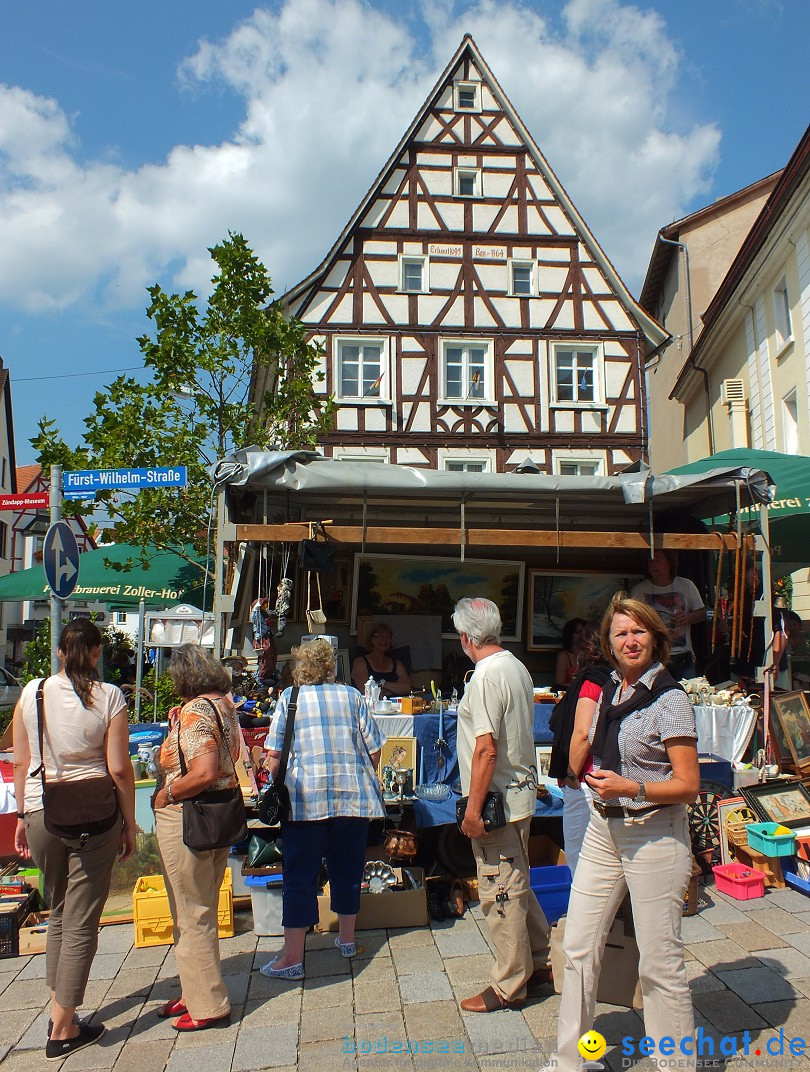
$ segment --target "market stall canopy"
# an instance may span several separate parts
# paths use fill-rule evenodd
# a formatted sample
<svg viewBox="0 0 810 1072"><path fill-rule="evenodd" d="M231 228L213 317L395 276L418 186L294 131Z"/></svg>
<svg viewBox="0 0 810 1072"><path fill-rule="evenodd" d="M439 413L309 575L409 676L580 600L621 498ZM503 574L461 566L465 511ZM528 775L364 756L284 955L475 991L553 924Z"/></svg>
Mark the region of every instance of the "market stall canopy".
<svg viewBox="0 0 810 1072"><path fill-rule="evenodd" d="M125 544L115 544L82 553L79 557L79 580L71 599L95 601L118 607L135 606L143 599L147 605L164 607L187 602L192 598L195 603L202 602L204 574L203 563L197 559L195 564L172 552L155 549L149 550L149 569L140 564L140 548ZM49 593L43 565L38 565L0 578L0 601L18 601L44 599ZM123 564L134 559L135 565L127 573L117 570L106 562ZM211 603L211 588L210 584L206 602Z"/></svg>
<svg viewBox="0 0 810 1072"><path fill-rule="evenodd" d="M768 508L771 557L778 574L792 572L810 565L810 461L808 457L745 448L725 451L672 470L672 474L680 478L702 474L708 475L735 465L746 480L751 473L761 476L764 471L776 489ZM743 520L758 520L744 504L741 513Z"/></svg>
<svg viewBox="0 0 810 1072"><path fill-rule="evenodd" d="M509 526L556 530L605 530L606 524L618 532L649 532L651 512L681 512L700 519L727 512L735 506L737 484L741 484L742 502L749 507L770 501L772 491L767 474L735 465L719 466L709 473L655 475L642 466L615 476L567 477L526 472L502 474L447 472L392 464L378 465L328 460L312 452L268 452L246 447L219 462L214 469L215 484L227 487L235 501L240 494L246 505L238 519L247 521L259 493L267 492L268 521L312 521L330 519L336 525L365 525L384 516L386 525L459 526L460 510L464 526L496 524L508 544Z"/></svg>

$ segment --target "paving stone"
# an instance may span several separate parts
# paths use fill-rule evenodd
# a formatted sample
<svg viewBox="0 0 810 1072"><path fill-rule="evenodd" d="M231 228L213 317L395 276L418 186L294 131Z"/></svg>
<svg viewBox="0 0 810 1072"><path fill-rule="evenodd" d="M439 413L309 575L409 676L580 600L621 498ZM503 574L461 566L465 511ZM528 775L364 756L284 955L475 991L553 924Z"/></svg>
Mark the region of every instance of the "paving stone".
<svg viewBox="0 0 810 1072"><path fill-rule="evenodd" d="M221 969L223 977L235 975L248 974L253 970L255 952L251 950L249 951L237 952L221 961Z"/></svg>
<svg viewBox="0 0 810 1072"><path fill-rule="evenodd" d="M718 1032L728 1033L765 1026L765 1021L753 1011L738 994L726 990L722 991L695 994L693 998L695 1009L699 1011Z"/></svg>
<svg viewBox="0 0 810 1072"><path fill-rule="evenodd" d="M47 1024L49 1017L49 1009L36 1008L32 1010L12 1012L3 1017L0 1023L0 1042L13 1041L11 1037L6 1035L6 1024L12 1019L11 1030L17 1032L16 1050L33 1049L44 1049L47 1039ZM20 1024L27 1024L23 1031L19 1031Z"/></svg>
<svg viewBox="0 0 810 1072"><path fill-rule="evenodd" d="M775 948L757 952L757 957L766 965L789 979L797 978L810 979L810 957L796 948L790 946L786 948Z"/></svg>
<svg viewBox="0 0 810 1072"><path fill-rule="evenodd" d="M98 953L102 954L109 953L122 953L127 954L133 947L134 938L132 925L107 925L100 928L98 946Z"/></svg>
<svg viewBox="0 0 810 1072"><path fill-rule="evenodd" d="M776 1028L784 1028L785 1037L800 1036L810 1043L808 1039L808 1029L810 1025L810 1001L803 999L796 1001L792 1000L770 1001L761 1003L756 1006L756 1011L769 1024Z"/></svg>
<svg viewBox="0 0 810 1072"><path fill-rule="evenodd" d="M723 933L700 915L692 917L684 917L682 921L682 939L688 945L725 939Z"/></svg>
<svg viewBox="0 0 810 1072"><path fill-rule="evenodd" d="M479 1064L468 1043L463 1051L457 1053L451 1048L455 1044L462 1045L462 1040L454 1040L450 1042L451 1050L449 1054L444 1052L436 1053L434 1046L427 1053L421 1049L421 1044L417 1052L412 1055L411 1059L413 1069L417 1072L436 1072L440 1069L452 1068L452 1072L479 1072L479 1067L494 1072L495 1065ZM536 1053L532 1054L528 1053L525 1056L527 1061L525 1072L536 1072L538 1061ZM516 1069L520 1072L521 1065L516 1062L510 1064L510 1070ZM363 1072L366 1072L366 1066L362 1065Z"/></svg>
<svg viewBox="0 0 810 1072"><path fill-rule="evenodd" d="M29 1050L25 1051L11 1050L3 1060L2 1065L3 1072L41 1072L45 1063L43 1051Z"/></svg>
<svg viewBox="0 0 810 1072"><path fill-rule="evenodd" d="M17 976L17 980L32 979L38 979L45 980L46 974L45 955L38 955L40 956L31 957L26 965L20 971Z"/></svg>
<svg viewBox="0 0 810 1072"><path fill-rule="evenodd" d="M716 972L721 969L730 970L756 966L757 962L753 956L736 943L727 938L719 941L710 941L692 945L691 950L696 959Z"/></svg>
<svg viewBox="0 0 810 1072"><path fill-rule="evenodd" d="M353 995L353 986L350 979L336 979L328 977L322 977L314 980L307 980L303 990L303 1002L302 1006L303 1010L322 1008L328 1008L340 1005L351 1007ZM278 999L274 999L274 1004Z"/></svg>
<svg viewBox="0 0 810 1072"><path fill-rule="evenodd" d="M305 965L306 977L331 976L342 976L351 974L350 960L340 957L338 950L333 948L332 950L315 950L306 954Z"/></svg>
<svg viewBox="0 0 810 1072"><path fill-rule="evenodd" d="M252 1072L256 1070L297 1064L298 1025L282 1024L270 1031L266 1028L240 1031L237 1043L233 1055L232 1072Z"/></svg>
<svg viewBox="0 0 810 1072"><path fill-rule="evenodd" d="M108 1001L115 998L142 994L148 996L154 984L157 974L157 965L153 966L119 971L108 990L106 996Z"/></svg>
<svg viewBox="0 0 810 1072"><path fill-rule="evenodd" d="M477 985L483 980L488 982L493 963L491 955L487 953L470 956L450 958L445 964L445 971L453 986Z"/></svg>
<svg viewBox="0 0 810 1072"><path fill-rule="evenodd" d="M401 1042L403 1050L407 1052L407 1040L402 1009L398 1006L383 1013L355 1015L354 1036L358 1058L392 1050L392 1043Z"/></svg>
<svg viewBox="0 0 810 1072"><path fill-rule="evenodd" d="M442 972L444 968L444 962L437 949L425 947L407 947L393 950L392 956L394 968L398 976L410 975L428 972Z"/></svg>
<svg viewBox="0 0 810 1072"><path fill-rule="evenodd" d="M474 1053L480 1055L529 1051L536 1054L539 1048L537 1042L521 1012L513 1010L504 1010L484 1015L472 1013L463 1015L464 1024Z"/></svg>
<svg viewBox="0 0 810 1072"><path fill-rule="evenodd" d="M134 948L126 955L125 966L127 969L151 966L161 966L166 957L167 953L171 947L167 946L158 946L154 947Z"/></svg>
<svg viewBox="0 0 810 1072"><path fill-rule="evenodd" d="M305 1010L301 1013L300 1024L300 1042L303 1044L311 1042L331 1040L352 1036L354 1029L353 1015L351 1006L340 1006Z"/></svg>
<svg viewBox="0 0 810 1072"><path fill-rule="evenodd" d="M451 929L434 931L434 938L437 947L443 959L485 953L489 947L477 925L472 921L468 923L459 922Z"/></svg>
<svg viewBox="0 0 810 1072"><path fill-rule="evenodd" d="M396 974L393 959L389 956L367 960L356 960L352 962L352 970L355 981L363 983L378 982L396 982ZM422 952L428 954L430 949L423 947Z"/></svg>
<svg viewBox="0 0 810 1072"><path fill-rule="evenodd" d="M199 1072L202 1068L207 1072L230 1072L236 1045L232 1042L222 1044L212 1043L208 1034L209 1044L193 1048L181 1049L175 1047L171 1052L167 1066L167 1072Z"/></svg>
<svg viewBox="0 0 810 1072"><path fill-rule="evenodd" d="M792 998L796 992L792 985L770 968L764 966L747 969L715 972L722 982L749 1004L765 1001L776 1001Z"/></svg>
<svg viewBox="0 0 810 1072"><path fill-rule="evenodd" d="M306 1044L301 1046L298 1055L297 1072L347 1072L357 1067L355 1055L344 1053L341 1045L331 1041ZM392 1059L388 1058L388 1064L378 1066L384 1068L395 1067ZM370 1067L363 1064L364 1068Z"/></svg>
<svg viewBox="0 0 810 1072"><path fill-rule="evenodd" d="M418 929L393 929L388 931L388 944L391 949L412 946L432 946L435 944L431 930L427 928L422 928Z"/></svg>
<svg viewBox="0 0 810 1072"><path fill-rule="evenodd" d="M429 1002L449 999L453 998L453 992L446 975L442 972L432 972L400 977L399 984L403 1004L407 1004L419 1002Z"/></svg>
<svg viewBox="0 0 810 1072"><path fill-rule="evenodd" d="M629 1035L635 1039L643 1037L644 1031L643 1022L634 1010L598 1003L595 1010L594 1029L604 1036L609 1045L616 1045L625 1037Z"/></svg>
<svg viewBox="0 0 810 1072"><path fill-rule="evenodd" d="M686 971L691 991L695 993L726 989L725 984L699 961L693 960L686 963Z"/></svg>
<svg viewBox="0 0 810 1072"><path fill-rule="evenodd" d="M89 976L89 980L111 980L115 978L118 972L123 965L127 956L123 953L109 953L107 954L98 954L94 957Z"/></svg>
<svg viewBox="0 0 810 1072"><path fill-rule="evenodd" d="M249 973L247 972L237 975L228 975L223 977L223 981L227 990L230 1002L232 1006L244 1004L247 998L248 989L251 977Z"/></svg>
<svg viewBox="0 0 810 1072"><path fill-rule="evenodd" d="M808 898L803 894L795 890L787 888L783 890L772 890L768 891L767 900L767 907L778 907L790 913L797 912L801 913L808 911Z"/></svg>
<svg viewBox="0 0 810 1072"><path fill-rule="evenodd" d="M253 1029L265 1025L277 1023L289 1023L298 1024L301 1016L301 995L300 990L279 995L270 1000L250 1001L243 1006L240 1023L242 1027Z"/></svg>
<svg viewBox="0 0 810 1072"><path fill-rule="evenodd" d="M115 1065L115 1072L161 1072L167 1063L174 1041L169 1039L144 1042L130 1040L123 1049Z"/></svg>
<svg viewBox="0 0 810 1072"><path fill-rule="evenodd" d="M358 951L356 959L368 959L382 955L389 955L389 949L387 932L374 930L370 931L357 932L356 942Z"/></svg>
<svg viewBox="0 0 810 1072"><path fill-rule="evenodd" d="M196 1032L175 1032L177 1038L174 1049L200 1049L214 1044L219 1047L229 1044L235 1045L241 1028L242 1012L241 1007L232 1008L231 1024L206 1031Z"/></svg>
<svg viewBox="0 0 810 1072"><path fill-rule="evenodd" d="M268 1000L279 994L290 992L302 993L303 981L288 981L264 977L258 972L252 972L249 977L249 983L247 997L247 1001Z"/></svg>
<svg viewBox="0 0 810 1072"><path fill-rule="evenodd" d="M361 986L355 982L354 997L355 1013L360 1015L375 1012L383 1012L400 1004L400 997L397 985L393 983L371 983Z"/></svg>
<svg viewBox="0 0 810 1072"><path fill-rule="evenodd" d="M785 932L785 939L789 944L806 955L810 955L810 932Z"/></svg>
<svg viewBox="0 0 810 1072"><path fill-rule="evenodd" d="M784 947L788 944L775 935L773 931L755 922L749 920L740 924L730 924L722 923L717 926L730 939L746 950L751 951Z"/></svg>
<svg viewBox="0 0 810 1072"><path fill-rule="evenodd" d="M403 1010L408 1039L440 1039L465 1038L465 1030L458 1006L454 1000L434 1002L430 1004L416 1003L405 1006Z"/></svg>
<svg viewBox="0 0 810 1072"><path fill-rule="evenodd" d="M804 921L798 916L790 913L779 907L773 906L756 913L755 917L756 922L781 936L806 932L810 932L810 920Z"/></svg>
<svg viewBox="0 0 810 1072"><path fill-rule="evenodd" d="M111 1069L116 1062L122 1051L124 1044L123 1040L115 1042L108 1038L106 1031L97 1044L93 1044L66 1058L60 1068L66 1072L86 1072L86 1070Z"/></svg>
<svg viewBox="0 0 810 1072"><path fill-rule="evenodd" d="M685 917L683 922L697 918L714 926L720 923L738 923L745 922L749 917L740 909L725 901L717 901L700 910L696 917Z"/></svg>
<svg viewBox="0 0 810 1072"><path fill-rule="evenodd" d="M173 1043L177 1038L177 1033L171 1026L172 1020L168 1018L159 1018L156 1013L162 1003L150 1001L145 1003L138 1018L133 1027L130 1039L144 1042L149 1041L171 1039Z"/></svg>
<svg viewBox="0 0 810 1072"><path fill-rule="evenodd" d="M42 980L20 979L12 982L3 993L1 1003L3 1010L12 1010L42 1007L49 1001L49 993Z"/></svg>

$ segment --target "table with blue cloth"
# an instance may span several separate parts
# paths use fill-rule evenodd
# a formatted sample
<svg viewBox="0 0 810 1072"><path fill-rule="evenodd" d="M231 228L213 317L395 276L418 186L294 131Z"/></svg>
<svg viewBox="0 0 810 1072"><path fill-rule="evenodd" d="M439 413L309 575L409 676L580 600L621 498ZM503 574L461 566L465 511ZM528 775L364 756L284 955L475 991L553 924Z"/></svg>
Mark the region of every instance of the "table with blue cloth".
<svg viewBox="0 0 810 1072"><path fill-rule="evenodd" d="M450 797L443 801L434 801L417 798L411 802L418 827L429 827L455 823L455 806L461 794L460 778L456 742L457 714L453 708L442 713L442 736L445 743L440 747L443 763L439 768L439 713L412 715L375 715L375 720L386 737L400 736L415 737L417 741L417 769L414 774L415 783L429 785L444 783L452 790ZM553 704L534 704L534 739L536 744L551 744L552 736L548 728L548 720L553 710ZM552 798L548 804L537 800L535 815L541 817L561 817L563 808L561 789L554 785L549 787Z"/></svg>

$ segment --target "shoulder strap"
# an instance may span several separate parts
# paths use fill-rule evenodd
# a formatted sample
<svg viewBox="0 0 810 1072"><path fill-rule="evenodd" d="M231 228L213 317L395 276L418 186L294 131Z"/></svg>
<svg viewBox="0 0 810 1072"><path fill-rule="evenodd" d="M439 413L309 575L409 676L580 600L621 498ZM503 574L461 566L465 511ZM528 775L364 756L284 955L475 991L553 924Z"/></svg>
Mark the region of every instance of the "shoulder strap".
<svg viewBox="0 0 810 1072"><path fill-rule="evenodd" d="M41 779L43 790L45 785L45 771L43 746L44 738L44 687L45 679L43 678L38 683L36 693L37 723L38 727L38 738L40 758L40 764L38 768L30 772L30 776L35 777L38 773Z"/></svg>
<svg viewBox="0 0 810 1072"><path fill-rule="evenodd" d="M221 718L217 705L207 697L197 697L204 700L210 705L214 712L218 727L221 739L227 743L224 727ZM180 724L178 719L178 734L177 738L178 750L178 757L181 769L181 775L184 776L187 772L187 767L182 750L180 740ZM228 748L228 755L231 760L234 776L238 779L234 762L230 755L230 751Z"/></svg>
<svg viewBox="0 0 810 1072"><path fill-rule="evenodd" d="M297 709L297 703L299 691L299 686L293 686L287 708L287 718L283 745L278 770L272 784L280 785L284 784L293 734L295 716Z"/></svg>

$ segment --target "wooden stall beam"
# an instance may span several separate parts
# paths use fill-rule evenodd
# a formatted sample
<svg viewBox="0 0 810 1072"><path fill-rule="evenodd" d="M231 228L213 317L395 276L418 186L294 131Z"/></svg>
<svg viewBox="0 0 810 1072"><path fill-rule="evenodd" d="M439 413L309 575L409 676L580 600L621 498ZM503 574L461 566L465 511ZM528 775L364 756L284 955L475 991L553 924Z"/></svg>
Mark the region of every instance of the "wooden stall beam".
<svg viewBox="0 0 810 1072"><path fill-rule="evenodd" d="M552 547L650 550L649 537L645 534L621 532L530 530L466 527L464 543L466 547ZM452 528L384 526L368 525L364 532L362 526L328 525L325 530L329 539L338 543L371 545L397 544L461 546L461 529ZM736 534L704 533L655 534L653 547L668 549L719 550L721 546L733 549L736 545ZM237 541L296 542L309 537L309 525L304 523L267 525L251 524L236 526Z"/></svg>

